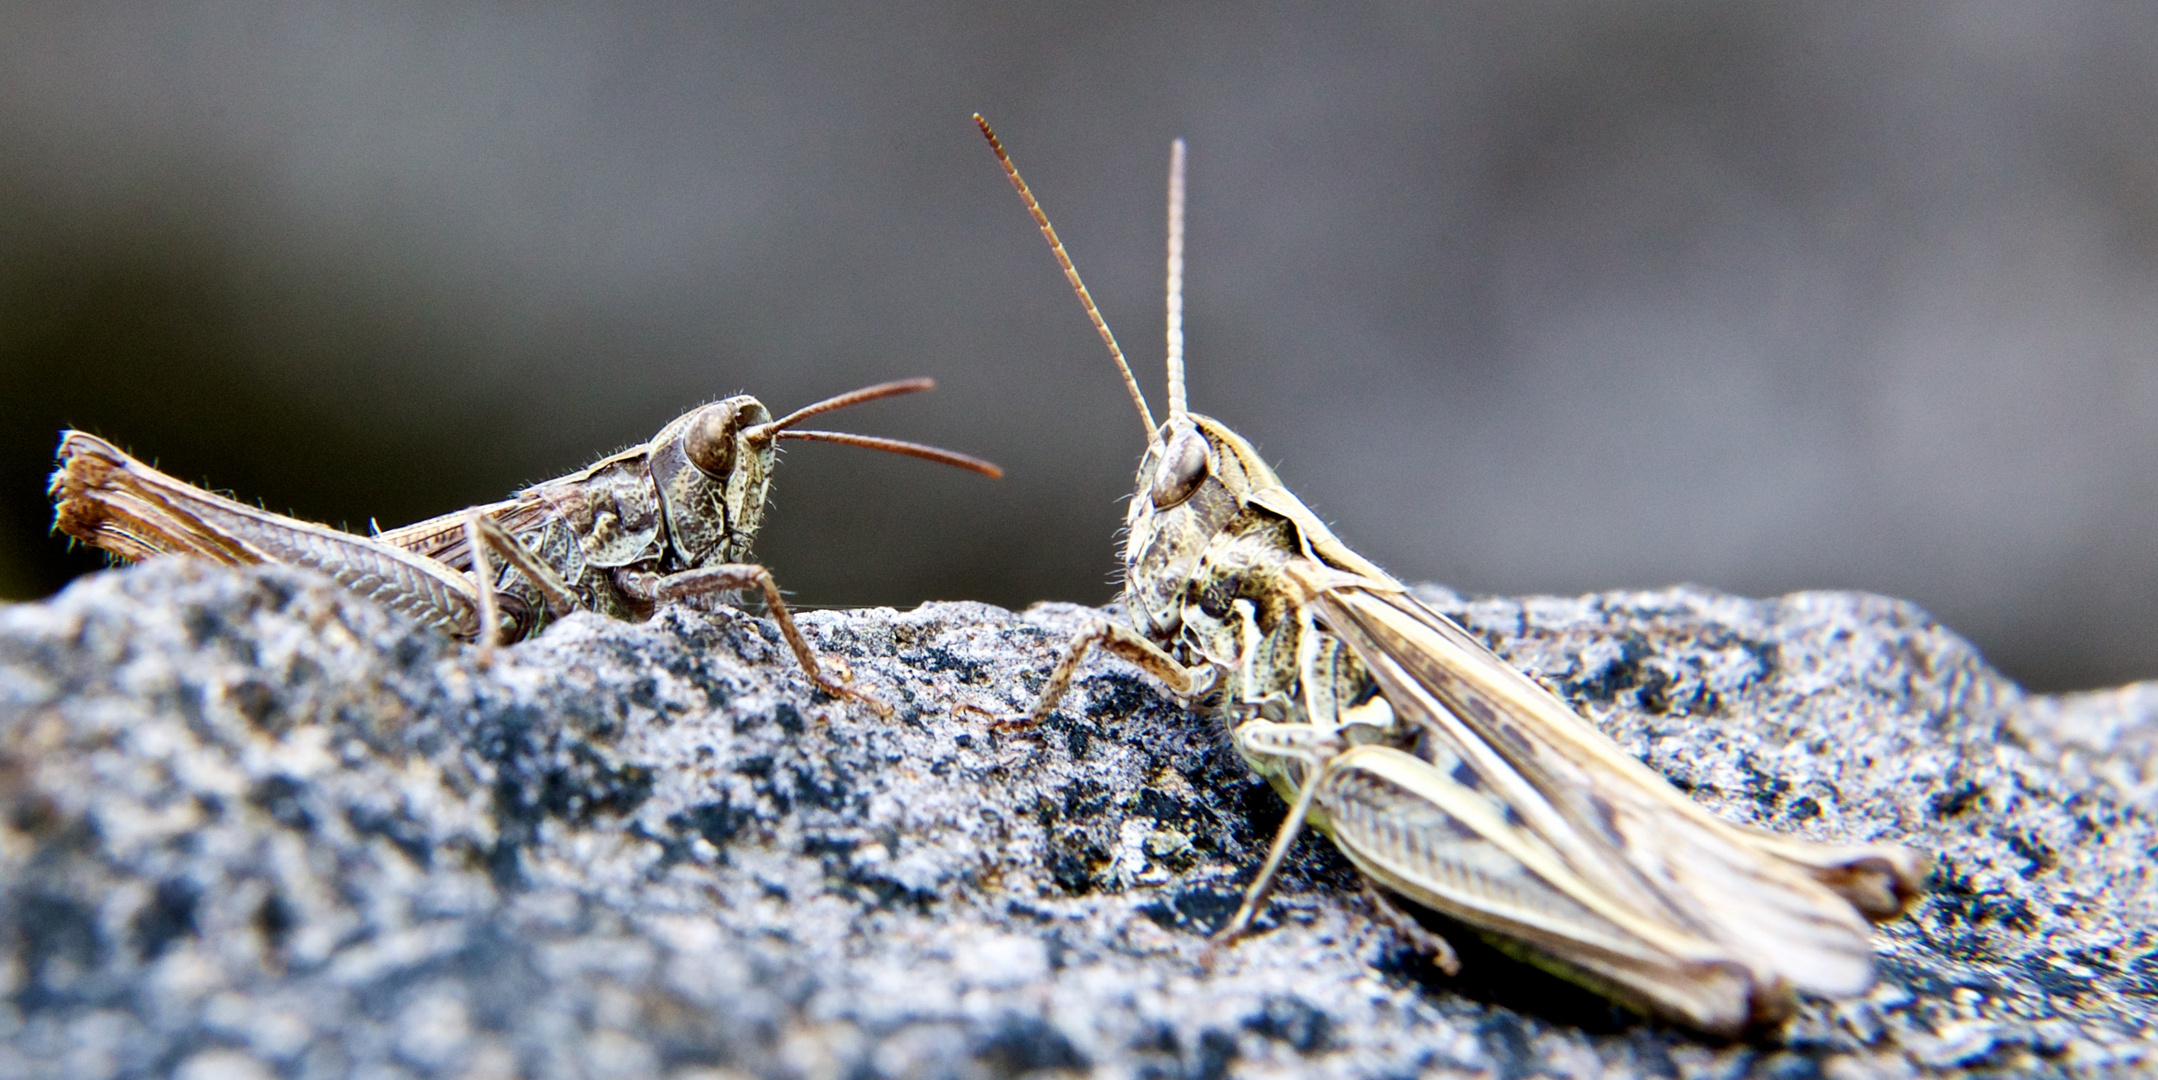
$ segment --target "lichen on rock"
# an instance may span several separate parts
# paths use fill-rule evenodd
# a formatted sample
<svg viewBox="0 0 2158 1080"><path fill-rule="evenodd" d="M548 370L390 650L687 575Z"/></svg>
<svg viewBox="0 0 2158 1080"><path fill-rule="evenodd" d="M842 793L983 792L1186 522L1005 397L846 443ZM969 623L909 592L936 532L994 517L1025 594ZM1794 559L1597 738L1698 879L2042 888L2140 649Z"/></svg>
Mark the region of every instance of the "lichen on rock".
<svg viewBox="0 0 2158 1080"><path fill-rule="evenodd" d="M2132 1071L2158 1067L2158 894L2149 853L2158 843L2158 684L2059 698L2028 698L1922 611L1882 597L1817 592L1758 602L1689 588L1522 601L1424 593L1688 792L1731 819L1823 839L1894 839L1935 853L1941 868L1913 913L1878 930L1879 986L1854 1002L1811 1001L1782 1033L1725 1045L1626 1014L1455 933L1465 972L1441 977L1365 911L1352 869L1318 836L1303 839L1257 932L1204 969L1204 935L1227 917L1284 808L1241 767L1215 723L1183 711L1125 664L1097 658L1047 725L1013 726L1087 608L1045 604L1020 614L966 602L805 615L812 642L896 711L890 720L808 685L766 621L670 606L642 625L575 615L479 669L465 650L300 571L231 571L171 560L85 579L51 601L0 608L0 1076L1003 1076L1062 1071L1197 1079L1233 1075L1763 1076Z"/></svg>

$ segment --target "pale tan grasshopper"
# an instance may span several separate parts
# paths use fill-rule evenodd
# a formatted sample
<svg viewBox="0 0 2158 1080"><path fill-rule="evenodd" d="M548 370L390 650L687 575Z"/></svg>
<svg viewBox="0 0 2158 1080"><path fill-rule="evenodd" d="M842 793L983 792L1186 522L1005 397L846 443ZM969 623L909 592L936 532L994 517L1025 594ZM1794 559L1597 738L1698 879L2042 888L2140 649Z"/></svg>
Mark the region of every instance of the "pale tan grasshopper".
<svg viewBox="0 0 2158 1080"><path fill-rule="evenodd" d="M1250 927L1294 838L1307 822L1325 833L1364 875L1374 909L1451 974L1459 968L1450 946L1392 905L1397 895L1468 925L1500 948L1632 1007L1724 1036L1789 1016L1798 991L1837 998L1861 993L1874 978L1868 920L1895 916L1920 889L1929 860L1895 845L1828 845L1773 836L1725 822L1698 805L1452 621L1416 600L1400 582L1341 543L1234 431L1185 409L1181 325L1183 141L1173 146L1170 185L1168 419L1157 428L1127 364L1047 219L986 122L976 118L1115 360L1147 429L1148 444L1128 514L1124 602L1131 626L1104 621L1080 636L1052 673L1029 719L1047 717L1094 646L1137 664L1186 700L1207 705L1227 724L1235 750L1291 804L1286 819L1217 946Z"/></svg>
<svg viewBox="0 0 2158 1080"><path fill-rule="evenodd" d="M460 640L477 640L487 659L498 640L516 641L536 631L547 618L583 608L626 619L643 619L661 602L756 588L806 674L829 691L845 691L844 684L823 672L765 567L745 561L762 518L779 439L839 442L915 456L999 477L998 467L967 455L899 440L795 428L809 417L864 402L932 389L933 380L915 379L876 385L818 402L776 420L756 398L743 394L698 408L669 423L649 441L601 459L580 471L526 488L511 498L365 537L250 507L162 474L87 432L64 431L49 489L56 502L55 529L131 561L164 554L191 555L230 565L276 563L308 567Z"/></svg>

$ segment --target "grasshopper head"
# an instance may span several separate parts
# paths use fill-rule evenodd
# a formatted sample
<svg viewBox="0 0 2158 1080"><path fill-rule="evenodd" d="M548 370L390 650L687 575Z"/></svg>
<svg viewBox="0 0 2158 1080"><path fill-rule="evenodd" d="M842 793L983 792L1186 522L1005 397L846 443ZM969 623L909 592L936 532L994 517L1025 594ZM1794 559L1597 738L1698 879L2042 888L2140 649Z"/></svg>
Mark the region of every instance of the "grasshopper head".
<svg viewBox="0 0 2158 1080"><path fill-rule="evenodd" d="M1127 607L1135 629L1159 642L1169 640L1181 629L1183 604L1204 553L1217 536L1242 514L1250 491L1279 482L1248 442L1219 422L1199 414L1183 413L1163 425L1160 442L1150 448L1142 463L1128 514L1125 558Z"/></svg>
<svg viewBox="0 0 2158 1080"><path fill-rule="evenodd" d="M827 431L804 430L794 426L810 417L867 402L933 389L933 379L916 378L879 384L827 398L775 419L756 398L742 394L696 410L668 426L652 444L651 470L659 491L674 554L687 568L746 561L763 513L779 439L792 439L841 443L917 457L996 477L1002 476L998 466L964 454L902 440Z"/></svg>
<svg viewBox="0 0 2158 1080"><path fill-rule="evenodd" d="M687 567L744 561L760 525L776 451L772 440L750 438L752 430L771 421L770 411L753 396L740 395L696 409L668 426L655 441L651 460L652 476L659 493L668 538L677 559Z"/></svg>

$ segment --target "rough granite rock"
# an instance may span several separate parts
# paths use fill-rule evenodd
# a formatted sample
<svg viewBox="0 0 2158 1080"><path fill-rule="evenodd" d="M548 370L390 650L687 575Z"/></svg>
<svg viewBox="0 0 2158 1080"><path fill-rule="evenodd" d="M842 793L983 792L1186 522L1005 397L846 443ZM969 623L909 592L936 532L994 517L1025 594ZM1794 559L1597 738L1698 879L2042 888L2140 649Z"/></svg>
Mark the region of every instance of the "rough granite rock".
<svg viewBox="0 0 2158 1080"><path fill-rule="evenodd" d="M2060 698L2029 698L1908 603L1826 592L1756 602L1687 588L1564 599L1429 599L1577 704L1631 751L1729 818L1823 839L1893 838L1935 852L1941 868L1913 915L1879 928L1880 985L1861 1001L1811 1002L1782 1033L1726 1045L1624 1014L1456 933L1466 972L1443 978L1367 915L1348 865L1319 837L1303 839L1260 931L1203 970L1203 934L1225 917L1283 810L1206 721L1177 709L1127 665L1098 658L1046 728L999 728L1022 709L1086 608L1047 604L1018 615L974 603L810 614L807 632L899 713L893 720L812 692L764 620L674 607L642 625L578 615L478 670L465 650L301 572L163 562L86 579L47 603L0 608L0 1076L1004 1077L1053 1070L1198 1080L1229 1076L1897 1076L1963 1073L2110 1075L2158 1069L2157 683Z"/></svg>

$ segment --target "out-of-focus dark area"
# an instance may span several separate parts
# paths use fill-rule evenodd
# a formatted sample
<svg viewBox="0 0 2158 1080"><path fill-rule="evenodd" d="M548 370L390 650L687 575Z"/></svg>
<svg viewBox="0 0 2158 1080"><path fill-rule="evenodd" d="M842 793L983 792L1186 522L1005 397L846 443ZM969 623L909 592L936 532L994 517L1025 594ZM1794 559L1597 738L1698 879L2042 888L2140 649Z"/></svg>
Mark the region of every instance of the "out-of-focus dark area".
<svg viewBox="0 0 2158 1080"><path fill-rule="evenodd" d="M1033 183L1159 401L1163 168L1173 135L1192 140L1189 325L1193 404L1250 436L1350 543L1402 576L1479 592L1564 592L1689 581L1760 595L1804 588L1868 588L1921 602L2033 687L2101 685L2158 673L2158 8L2129 5L1400 4L1333 12L1178 5L710 6L47 3L0 11L0 597L39 597L102 561L50 537L43 483L60 426L98 431L177 474L316 521L386 527L498 497L647 436L695 403L746 390L780 411L871 381L932 374L939 393L835 415L827 426L932 441L1001 461L1005 482L838 446L792 447L758 553L811 606L963 599L1106 601L1140 429L1099 345L967 116L988 113Z"/></svg>

